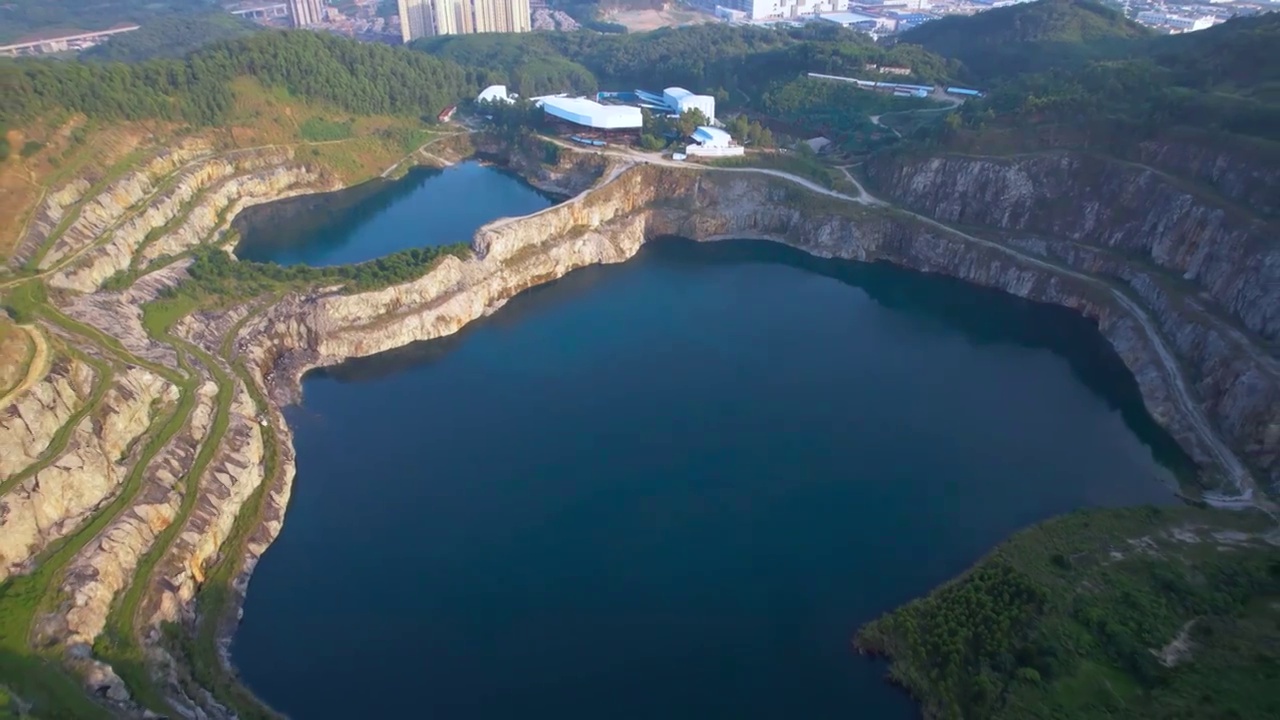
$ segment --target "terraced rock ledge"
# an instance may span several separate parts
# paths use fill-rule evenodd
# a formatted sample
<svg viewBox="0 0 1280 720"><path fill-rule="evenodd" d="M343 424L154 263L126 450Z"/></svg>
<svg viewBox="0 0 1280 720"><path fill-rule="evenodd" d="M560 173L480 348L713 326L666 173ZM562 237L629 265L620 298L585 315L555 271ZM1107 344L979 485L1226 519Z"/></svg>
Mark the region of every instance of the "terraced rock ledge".
<svg viewBox="0 0 1280 720"><path fill-rule="evenodd" d="M49 347L49 358L0 413L0 600L0 673L12 692L53 716L250 718L276 716L239 683L226 651L255 563L283 527L294 471L292 439L280 407L299 400L300 379L307 370L451 334L525 290L591 264L625 262L649 239L674 234L702 241L763 237L823 257L885 262L956 277L1027 298L1070 307L1094 319L1136 378L1148 408L1203 470L1199 488L1209 505L1272 507L1269 492L1280 485L1280 369L1273 344L1280 330L1280 256L1267 223L1230 207L1228 200L1189 190L1148 168L1061 153L1025 158L946 158L929 162L895 161L869 173L886 197L843 195L781 172L745 168L717 170L618 153L566 152L550 167L490 139L437 146L431 156L448 161L480 149L509 163L536 184L574 195L571 200L527 217L495 221L477 233L468 251L435 258L416 279L356 290L351 282L261 284L222 297L191 292L188 269L200 253L230 251L234 216L249 205L341 188L344 182L285 146L220 153L191 143L158 152L100 188L76 181L48 192L20 242L11 279L0 280L6 303Z"/></svg>

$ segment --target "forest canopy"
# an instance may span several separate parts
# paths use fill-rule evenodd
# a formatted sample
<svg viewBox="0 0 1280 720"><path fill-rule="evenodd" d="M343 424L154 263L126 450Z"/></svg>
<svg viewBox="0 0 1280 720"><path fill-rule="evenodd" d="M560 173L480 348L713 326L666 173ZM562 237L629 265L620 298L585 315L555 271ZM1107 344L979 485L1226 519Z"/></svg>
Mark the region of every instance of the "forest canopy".
<svg viewBox="0 0 1280 720"><path fill-rule="evenodd" d="M215 43L180 59L163 59L131 64L68 62L53 60L0 60L0 93L6 100L0 108L0 124L32 117L44 112L67 109L108 120L158 118L207 125L221 121L232 106L231 80L238 76L249 76L303 98L325 102L352 113L434 115L448 105L473 93L485 78L452 62L378 44L365 44L324 34L272 31Z"/></svg>
<svg viewBox="0 0 1280 720"><path fill-rule="evenodd" d="M106 29L114 25L127 22L142 23L159 18L221 10L220 3L215 0L91 0L7 0L0 4L0 44L14 41L21 37L39 32L81 30L89 31Z"/></svg>

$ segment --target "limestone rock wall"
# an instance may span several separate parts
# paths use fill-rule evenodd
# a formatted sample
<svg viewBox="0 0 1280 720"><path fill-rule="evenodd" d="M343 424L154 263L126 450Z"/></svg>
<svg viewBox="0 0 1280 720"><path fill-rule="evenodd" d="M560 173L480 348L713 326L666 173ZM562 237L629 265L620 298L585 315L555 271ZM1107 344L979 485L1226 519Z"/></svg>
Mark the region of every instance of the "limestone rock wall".
<svg viewBox="0 0 1280 720"><path fill-rule="evenodd" d="M71 532L94 510L118 492L129 470L133 445L145 432L158 412L163 412L177 397L176 388L151 372L140 368L127 368L116 375L100 406L78 423L64 452L51 463L20 483L0 499L0 579L22 569L27 560L50 542Z"/></svg>
<svg viewBox="0 0 1280 720"><path fill-rule="evenodd" d="M158 154L141 167L126 173L108 184L101 192L83 201L79 208L79 215L54 243L41 262L40 269L48 269L73 253L91 245L126 216L129 210L150 197L156 190L161 178L207 152L206 146L194 143L184 143ZM80 193L86 193L91 187L85 187Z"/></svg>
<svg viewBox="0 0 1280 720"><path fill-rule="evenodd" d="M172 621L191 611L191 602L204 578L204 572L209 562L217 556L245 502L264 480L262 429L258 422L254 403L242 384L236 381L227 430L214 456L199 481L194 508L186 519L182 529L156 570L156 592L150 593L143 612L153 625L162 621Z"/></svg>
<svg viewBox="0 0 1280 720"><path fill-rule="evenodd" d="M1230 141L1228 137L1216 137L1211 140L1182 139L1172 138L1139 143L1133 151L1133 157L1139 162L1184 177L1191 178L1227 198L1268 216L1280 216L1280 154L1273 148L1262 147L1245 140Z"/></svg>
<svg viewBox="0 0 1280 720"><path fill-rule="evenodd" d="M71 264L52 275L49 280L50 286L87 293L98 289L106 279L131 267L141 268L158 259L182 253L210 237L227 216L232 215L242 206L274 199L291 192L326 189L330 184L321 173L306 166L292 164L292 152L281 149L233 153L192 163L179 172L163 192L108 235L105 242L86 251ZM151 237L152 231L174 222L179 224L156 238ZM98 206L110 205L112 195L95 201Z"/></svg>
<svg viewBox="0 0 1280 720"><path fill-rule="evenodd" d="M247 328L248 351L283 401L293 397L300 374L308 368L448 334L497 307L514 293L591 263L625 261L646 238L669 233L697 239L759 237L782 241L816 255L862 261L883 260L918 270L942 273L1039 301L1072 307L1095 319L1139 381L1150 412L1200 461L1212 465L1214 457L1174 401L1169 377L1147 332L1132 315L1093 283L1008 252L995 243L982 244L932 226L909 214L817 198L783 181L758 175L697 172L661 167L640 167L569 203L524 218L496 222L479 231L473 243L477 257L465 262L450 258L420 280L379 291L347 295L331 292L290 298ZM1008 247L1086 272L1130 277L1186 367L1211 421L1265 478L1276 481L1280 387L1264 353L1251 353L1248 336L1237 336L1197 315L1195 307L1181 303L1108 248L1067 241L1059 246L1032 238L1007 240Z"/></svg>
<svg viewBox="0 0 1280 720"><path fill-rule="evenodd" d="M63 356L54 361L45 377L16 398L9 407L0 409L0 481L10 478L35 462L48 447L57 432L79 410L92 394L95 374L91 366L73 357Z"/></svg>
<svg viewBox="0 0 1280 720"><path fill-rule="evenodd" d="M1275 227L1243 211L1188 191L1183 183L1148 168L1109 159L1062 151L1009 158L977 158L961 156L885 160L869 165L868 174L882 193L907 207L947 223L1037 234L1103 248L1143 259L1204 289L1225 311L1267 342L1280 341L1280 245L1274 235Z"/></svg>
<svg viewBox="0 0 1280 720"><path fill-rule="evenodd" d="M61 586L63 596L70 600L43 623L45 639L90 646L104 628L112 600L132 580L140 559L153 545L158 534L171 525L178 512L184 494L181 479L193 463L201 445L213 423L217 386L207 380L198 389L190 420L161 451L146 470L137 499L129 508L107 526L95 541L86 546L69 565Z"/></svg>

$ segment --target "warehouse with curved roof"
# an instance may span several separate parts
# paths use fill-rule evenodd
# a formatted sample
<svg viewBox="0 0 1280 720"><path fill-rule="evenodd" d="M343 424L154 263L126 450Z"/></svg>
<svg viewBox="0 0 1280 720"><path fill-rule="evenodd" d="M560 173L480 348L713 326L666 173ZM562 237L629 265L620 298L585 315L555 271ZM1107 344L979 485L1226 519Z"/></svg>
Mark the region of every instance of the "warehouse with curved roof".
<svg viewBox="0 0 1280 720"><path fill-rule="evenodd" d="M584 127L606 130L640 129L643 125L643 116L640 108L632 106L603 105L585 98L557 97L541 99L540 104L548 116Z"/></svg>

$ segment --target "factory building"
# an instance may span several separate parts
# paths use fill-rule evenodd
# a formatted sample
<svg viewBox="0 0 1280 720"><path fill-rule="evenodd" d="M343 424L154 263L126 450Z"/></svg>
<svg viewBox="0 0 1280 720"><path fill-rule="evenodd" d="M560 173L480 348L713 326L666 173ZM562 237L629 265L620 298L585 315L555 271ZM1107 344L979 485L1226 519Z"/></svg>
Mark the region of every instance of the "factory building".
<svg viewBox="0 0 1280 720"><path fill-rule="evenodd" d="M536 100L550 119L560 124L567 124L593 130L610 131L639 131L643 125L642 111L638 107L618 105L604 105L585 98L563 97L545 97Z"/></svg>
<svg viewBox="0 0 1280 720"><path fill-rule="evenodd" d="M511 102L514 98L505 85L492 85L487 87L477 96L476 101L478 103L498 101L505 102Z"/></svg>
<svg viewBox="0 0 1280 720"><path fill-rule="evenodd" d="M697 95L683 88L677 87L669 87L664 90L662 97L665 105L678 115L692 109L699 109L710 122L715 122L715 98L707 95Z"/></svg>
<svg viewBox="0 0 1280 720"><path fill-rule="evenodd" d="M801 18L821 13L843 12L849 8L849 0L717 0L717 15L732 17L740 14L744 19L759 20Z"/></svg>
<svg viewBox="0 0 1280 720"><path fill-rule="evenodd" d="M716 127L702 126L697 128L691 137L694 142L686 147L686 156L724 157L744 155L745 151L743 147L734 143L729 133Z"/></svg>

